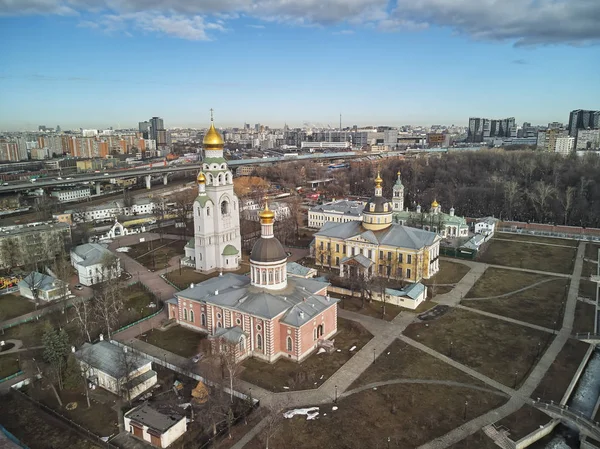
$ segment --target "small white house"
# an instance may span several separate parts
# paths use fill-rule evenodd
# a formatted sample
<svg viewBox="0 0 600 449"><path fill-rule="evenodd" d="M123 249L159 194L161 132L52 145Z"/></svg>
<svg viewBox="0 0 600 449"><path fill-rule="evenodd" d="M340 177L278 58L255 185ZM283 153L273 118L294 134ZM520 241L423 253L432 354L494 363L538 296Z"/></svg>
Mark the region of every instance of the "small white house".
<svg viewBox="0 0 600 449"><path fill-rule="evenodd" d="M159 411L152 407L146 402L126 412L124 416L124 421L125 429L133 435L138 438L149 443L153 446L160 448L165 448L169 446L186 432L187 428L186 417L178 413L164 410Z"/></svg>
<svg viewBox="0 0 600 449"><path fill-rule="evenodd" d="M120 260L115 256L103 245L96 243L87 243L76 247L70 252L72 266L77 270L80 284L90 286L111 278L116 278L121 274L120 264ZM115 261L111 266L107 266L107 261Z"/></svg>
<svg viewBox="0 0 600 449"><path fill-rule="evenodd" d="M400 290L388 288L385 289L385 299L388 303L415 310L420 304L426 300L427 296L427 287L420 283L414 283L408 285Z"/></svg>
<svg viewBox="0 0 600 449"><path fill-rule="evenodd" d="M75 357L79 362L89 381L113 393L131 400L145 392L157 383L157 374L152 368L151 361L107 341L103 340L102 335L100 341L94 344L86 343L77 351L73 349Z"/></svg>
<svg viewBox="0 0 600 449"><path fill-rule="evenodd" d="M498 220L492 217L486 217L479 220L475 223L474 230L475 234L493 235L495 231L495 225Z"/></svg>
<svg viewBox="0 0 600 449"><path fill-rule="evenodd" d="M65 283L51 276L36 272L32 272L18 283L19 291L20 295L30 299L36 299L36 293L39 301L50 301L59 299L63 299L62 296L68 297L71 293L67 286L67 289Z"/></svg>

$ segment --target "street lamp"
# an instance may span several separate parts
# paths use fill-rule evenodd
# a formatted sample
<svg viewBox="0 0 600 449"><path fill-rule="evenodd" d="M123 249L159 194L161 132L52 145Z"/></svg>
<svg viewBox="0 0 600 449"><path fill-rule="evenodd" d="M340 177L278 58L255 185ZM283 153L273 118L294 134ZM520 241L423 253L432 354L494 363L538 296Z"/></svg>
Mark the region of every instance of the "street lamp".
<svg viewBox="0 0 600 449"><path fill-rule="evenodd" d="M337 403L338 395L338 387L339 386L335 385L335 392L334 403Z"/></svg>
<svg viewBox="0 0 600 449"><path fill-rule="evenodd" d="M376 359L375 348L373 348L373 364L374 364Z"/></svg>
<svg viewBox="0 0 600 449"><path fill-rule="evenodd" d="M451 359L452 355L453 343L451 340L450 345L449 356Z"/></svg>
<svg viewBox="0 0 600 449"><path fill-rule="evenodd" d="M514 387L515 389L517 385L517 383L518 371L515 371Z"/></svg>
<svg viewBox="0 0 600 449"><path fill-rule="evenodd" d="M464 412L463 420L465 420L466 422L467 414L468 401L465 401Z"/></svg>

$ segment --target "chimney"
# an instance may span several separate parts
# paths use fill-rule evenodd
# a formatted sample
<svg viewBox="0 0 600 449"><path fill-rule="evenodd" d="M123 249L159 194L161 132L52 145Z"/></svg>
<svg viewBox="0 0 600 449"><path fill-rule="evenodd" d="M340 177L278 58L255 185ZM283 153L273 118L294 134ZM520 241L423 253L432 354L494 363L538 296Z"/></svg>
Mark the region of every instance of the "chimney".
<svg viewBox="0 0 600 449"><path fill-rule="evenodd" d="M421 206L419 205L417 205L416 210L417 213L421 213Z"/></svg>
<svg viewBox="0 0 600 449"><path fill-rule="evenodd" d="M125 345L123 348L124 353L127 353L127 348Z"/></svg>
<svg viewBox="0 0 600 449"><path fill-rule="evenodd" d="M219 290L215 290L215 293L214 293L216 297L219 293Z"/></svg>
<svg viewBox="0 0 600 449"><path fill-rule="evenodd" d="M103 334L100 334L99 336L99 340L102 341L104 341L104 337Z"/></svg>
<svg viewBox="0 0 600 449"><path fill-rule="evenodd" d="M304 313L305 312L301 311L299 313L301 319L304 319Z"/></svg>
<svg viewBox="0 0 600 449"><path fill-rule="evenodd" d="M191 283L189 288L192 289L194 288L194 283Z"/></svg>
<svg viewBox="0 0 600 449"><path fill-rule="evenodd" d="M71 352L74 353L76 352L76 350L75 346L71 346Z"/></svg>

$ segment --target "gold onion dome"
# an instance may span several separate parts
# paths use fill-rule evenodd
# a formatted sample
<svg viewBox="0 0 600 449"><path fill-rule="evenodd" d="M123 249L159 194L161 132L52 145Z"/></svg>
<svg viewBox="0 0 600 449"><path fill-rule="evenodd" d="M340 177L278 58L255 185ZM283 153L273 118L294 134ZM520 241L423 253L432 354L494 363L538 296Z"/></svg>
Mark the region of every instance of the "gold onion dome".
<svg viewBox="0 0 600 449"><path fill-rule="evenodd" d="M376 187L381 187L382 185L383 179L381 177L379 171L376 180L375 178L375 183Z"/></svg>
<svg viewBox="0 0 600 449"><path fill-rule="evenodd" d="M435 198L431 205L433 208L437 208L439 205L439 204Z"/></svg>
<svg viewBox="0 0 600 449"><path fill-rule="evenodd" d="M267 220L271 221L273 220L275 216L274 212L269 209L268 205L269 204L265 202L265 206L263 210L259 213L259 218L262 220Z"/></svg>
<svg viewBox="0 0 600 449"><path fill-rule="evenodd" d="M211 119L211 124L209 130L205 135L203 141L203 146L214 147L221 147L224 145L224 141L221 135L214 126L214 123Z"/></svg>
<svg viewBox="0 0 600 449"><path fill-rule="evenodd" d="M206 181L206 178L203 172L200 172L197 177L197 183L202 183L203 185Z"/></svg>

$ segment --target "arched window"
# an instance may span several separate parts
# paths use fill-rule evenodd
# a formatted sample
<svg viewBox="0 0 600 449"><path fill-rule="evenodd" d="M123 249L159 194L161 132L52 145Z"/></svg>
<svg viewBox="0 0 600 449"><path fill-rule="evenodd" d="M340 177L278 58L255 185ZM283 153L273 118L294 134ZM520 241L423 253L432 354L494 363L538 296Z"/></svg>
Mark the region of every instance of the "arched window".
<svg viewBox="0 0 600 449"><path fill-rule="evenodd" d="M245 352L245 339L242 335L242 337L240 337L239 346L240 352Z"/></svg>
<svg viewBox="0 0 600 449"><path fill-rule="evenodd" d="M221 322L218 322L217 324L217 328L221 328L222 326Z"/></svg>
<svg viewBox="0 0 600 449"><path fill-rule="evenodd" d="M194 311L192 310L191 309L189 314L190 316L190 320L193 324L194 322Z"/></svg>
<svg viewBox="0 0 600 449"><path fill-rule="evenodd" d="M221 203L221 214L224 215L228 215L229 213L229 204L227 200L223 200Z"/></svg>
<svg viewBox="0 0 600 449"><path fill-rule="evenodd" d="M199 261L202 261L202 253L198 253L198 257Z"/></svg>
<svg viewBox="0 0 600 449"><path fill-rule="evenodd" d="M257 349L263 350L262 349L262 336L261 334L257 334L256 341Z"/></svg>
<svg viewBox="0 0 600 449"><path fill-rule="evenodd" d="M287 350L288 352L292 352L293 350L293 342L291 337L289 335L287 338Z"/></svg>
<svg viewBox="0 0 600 449"><path fill-rule="evenodd" d="M317 328L317 338L323 336L324 332L324 328L323 324L320 324Z"/></svg>
<svg viewBox="0 0 600 449"><path fill-rule="evenodd" d="M201 315L201 325L204 327L206 327L206 316L203 312Z"/></svg>
<svg viewBox="0 0 600 449"><path fill-rule="evenodd" d="M184 320L188 320L188 316L187 309L184 308L183 310L183 314Z"/></svg>
<svg viewBox="0 0 600 449"><path fill-rule="evenodd" d="M210 207L207 207L206 211L206 215L209 216L210 216Z"/></svg>

